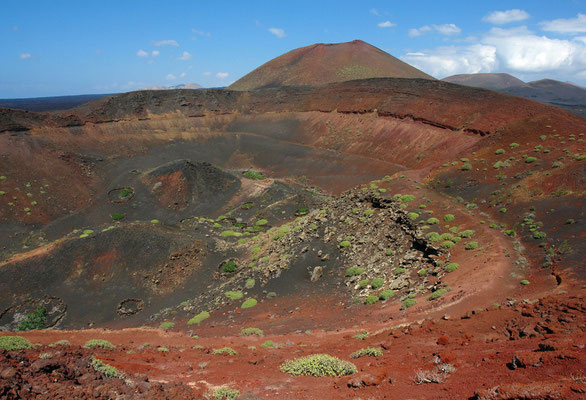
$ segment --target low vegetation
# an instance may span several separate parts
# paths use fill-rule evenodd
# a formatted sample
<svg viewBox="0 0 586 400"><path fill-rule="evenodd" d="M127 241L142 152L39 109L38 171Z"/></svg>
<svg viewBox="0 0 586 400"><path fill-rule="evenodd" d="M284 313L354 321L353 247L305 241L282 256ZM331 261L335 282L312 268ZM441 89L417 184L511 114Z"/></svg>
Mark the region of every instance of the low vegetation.
<svg viewBox="0 0 586 400"><path fill-rule="evenodd" d="M359 350L351 354L352 359L353 358L358 358L366 356L375 357L383 356L382 355L382 350L375 348L371 347L367 347Z"/></svg>
<svg viewBox="0 0 586 400"><path fill-rule="evenodd" d="M28 313L22 321L20 321L17 327L19 331L26 331L31 330L42 329L46 323L47 315L47 310L43 307L39 306L34 312Z"/></svg>
<svg viewBox="0 0 586 400"><path fill-rule="evenodd" d="M92 339L88 341L84 344L84 348L93 348L112 349L116 347L113 344L106 340L100 339Z"/></svg>
<svg viewBox="0 0 586 400"><path fill-rule="evenodd" d="M92 358L91 365L93 369L108 378L115 378L119 376L120 374L119 370L112 366L103 362L103 361L97 358L93 357Z"/></svg>
<svg viewBox="0 0 586 400"><path fill-rule="evenodd" d="M325 376L339 376L350 375L358 371L355 365L347 361L341 360L336 357L326 354L314 354L287 361L280 365L280 369L283 373L287 373L294 376L306 375L318 377Z"/></svg>
<svg viewBox="0 0 586 400"><path fill-rule="evenodd" d="M258 302L257 300L253 298L249 298L242 303L241 308L245 309L250 308L256 306Z"/></svg>
<svg viewBox="0 0 586 400"><path fill-rule="evenodd" d="M248 328L242 328L240 334L240 335L245 336L254 336L263 337L264 335L263 331L261 329L257 328L250 327Z"/></svg>
<svg viewBox="0 0 586 400"><path fill-rule="evenodd" d="M4 349L8 351L27 349L34 347L27 339L19 336L0 336L0 349Z"/></svg>
<svg viewBox="0 0 586 400"><path fill-rule="evenodd" d="M210 317L210 313L206 311L203 311L201 312L190 319L187 323L189 325L199 324L200 323L206 319Z"/></svg>
<svg viewBox="0 0 586 400"><path fill-rule="evenodd" d="M213 355L237 355L238 353L233 349L229 347L220 347L222 348L213 349L212 352Z"/></svg>

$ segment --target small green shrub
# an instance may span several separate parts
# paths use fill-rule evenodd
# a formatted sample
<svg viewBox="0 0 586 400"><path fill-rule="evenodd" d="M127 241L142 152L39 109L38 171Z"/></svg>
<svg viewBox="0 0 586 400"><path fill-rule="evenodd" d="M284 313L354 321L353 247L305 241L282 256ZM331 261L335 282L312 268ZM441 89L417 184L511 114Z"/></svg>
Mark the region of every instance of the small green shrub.
<svg viewBox="0 0 586 400"><path fill-rule="evenodd" d="M119 191L119 195L120 199L124 199L130 196L134 193L132 189L128 188L124 188Z"/></svg>
<svg viewBox="0 0 586 400"><path fill-rule="evenodd" d="M113 344L106 340L100 339L92 339L88 341L84 344L84 348L95 348L112 349L116 347Z"/></svg>
<svg viewBox="0 0 586 400"><path fill-rule="evenodd" d="M243 293L240 291L228 291L223 294L229 299L232 300L239 300L243 297Z"/></svg>
<svg viewBox="0 0 586 400"><path fill-rule="evenodd" d="M111 216L112 219L115 220L120 220L125 218L125 214L121 213L112 213Z"/></svg>
<svg viewBox="0 0 586 400"><path fill-rule="evenodd" d="M379 299L378 296L373 295L369 295L371 296L366 297L365 302L365 304L371 305L377 303Z"/></svg>
<svg viewBox="0 0 586 400"><path fill-rule="evenodd" d="M254 224L257 226L263 226L267 224L269 222L265 219L261 219L259 220Z"/></svg>
<svg viewBox="0 0 586 400"><path fill-rule="evenodd" d="M91 365L93 369L108 378L115 378L119 376L119 371L114 367L110 365L105 363L99 359L92 357Z"/></svg>
<svg viewBox="0 0 586 400"><path fill-rule="evenodd" d="M512 142L514 143L509 144L509 146L511 149L516 148L520 146L518 143Z"/></svg>
<svg viewBox="0 0 586 400"><path fill-rule="evenodd" d="M444 221L446 222L450 222L454 220L455 218L456 217L452 214L446 214L444 217Z"/></svg>
<svg viewBox="0 0 586 400"><path fill-rule="evenodd" d="M501 213L505 213L507 212L507 208L506 208L502 207L504 208L499 209L500 214Z"/></svg>
<svg viewBox="0 0 586 400"><path fill-rule="evenodd" d="M403 195L401 196L400 197L400 201L404 203L407 203L413 201L415 198L415 196L411 195Z"/></svg>
<svg viewBox="0 0 586 400"><path fill-rule="evenodd" d="M402 306L402 307L400 308L405 309L409 308L417 304L417 302L415 299L411 298L406 298L401 302Z"/></svg>
<svg viewBox="0 0 586 400"><path fill-rule="evenodd" d="M264 335L263 331L261 329L257 328L250 327L248 328L242 328L240 334L243 336L254 336L263 337Z"/></svg>
<svg viewBox="0 0 586 400"><path fill-rule="evenodd" d="M394 250L390 248L385 251L385 255L389 256L394 254Z"/></svg>
<svg viewBox="0 0 586 400"><path fill-rule="evenodd" d="M428 271L426 268L423 268L418 271L417 270L417 274L420 276L424 276L427 275Z"/></svg>
<svg viewBox="0 0 586 400"><path fill-rule="evenodd" d="M449 263L449 264L445 266L445 271L449 273L453 272L459 268L459 264L457 263Z"/></svg>
<svg viewBox="0 0 586 400"><path fill-rule="evenodd" d="M359 281L358 285L360 288L364 288L368 286L369 282L367 279L364 279Z"/></svg>
<svg viewBox="0 0 586 400"><path fill-rule="evenodd" d="M474 230L465 230L463 231L458 233L458 236L462 238L469 238L473 236L475 232Z"/></svg>
<svg viewBox="0 0 586 400"><path fill-rule="evenodd" d="M531 283L527 280L522 280L519 282L523 285L528 285Z"/></svg>
<svg viewBox="0 0 586 400"><path fill-rule="evenodd" d="M450 249L454 247L455 245L455 243L451 241L447 240L445 241L443 241L440 246L445 249Z"/></svg>
<svg viewBox="0 0 586 400"><path fill-rule="evenodd" d="M266 348L274 348L275 346L274 342L272 340L268 340L261 344L261 347Z"/></svg>
<svg viewBox="0 0 586 400"><path fill-rule="evenodd" d="M430 218L426 221L427 224L432 225L439 224L440 220L434 217L432 217Z"/></svg>
<svg viewBox="0 0 586 400"><path fill-rule="evenodd" d="M369 335L368 331L364 330L363 331L354 335L354 338L361 340L362 340L366 339Z"/></svg>
<svg viewBox="0 0 586 400"><path fill-rule="evenodd" d="M432 292L430 296L428 298L429 301L435 300L435 299L439 298L444 295L448 291L444 288L440 288Z"/></svg>
<svg viewBox="0 0 586 400"><path fill-rule="evenodd" d="M242 233L234 231L235 230L226 230L222 232L221 232L220 236L223 237L238 237L242 236Z"/></svg>
<svg viewBox="0 0 586 400"><path fill-rule="evenodd" d="M414 212L410 212L409 211L408 216L410 220L415 220L419 218L420 214Z"/></svg>
<svg viewBox="0 0 586 400"><path fill-rule="evenodd" d="M217 400L235 400L241 394L238 390L225 387L215 389L212 393L212 397Z"/></svg>
<svg viewBox="0 0 586 400"><path fill-rule="evenodd" d="M0 349L4 349L8 351L19 350L33 348L33 345L27 339L20 336L0 336Z"/></svg>
<svg viewBox="0 0 586 400"><path fill-rule="evenodd" d="M542 239L546 237L547 236L545 232L534 231L533 234L533 238L536 239Z"/></svg>
<svg viewBox="0 0 586 400"><path fill-rule="evenodd" d="M507 236L511 236L512 237L516 236L516 231L514 230L506 230L505 233Z"/></svg>
<svg viewBox="0 0 586 400"><path fill-rule="evenodd" d="M166 321L167 322L163 322L159 325L159 329L168 330L174 327L175 323L174 322Z"/></svg>
<svg viewBox="0 0 586 400"><path fill-rule="evenodd" d="M233 260L228 260L221 265L221 269L223 273L232 273L236 271L237 267L237 265L235 261Z"/></svg>
<svg viewBox="0 0 586 400"><path fill-rule="evenodd" d="M257 300L253 298L249 298L242 303L241 308L244 309L250 308L256 306L258 302L257 301Z"/></svg>
<svg viewBox="0 0 586 400"><path fill-rule="evenodd" d="M538 160L536 159L538 158L532 157L528 157L525 159L525 163L532 163Z"/></svg>
<svg viewBox="0 0 586 400"><path fill-rule="evenodd" d="M370 347L366 347L368 348L363 348L351 354L351 358L358 358L366 356L374 357L378 357L383 355L382 350L376 348Z"/></svg>
<svg viewBox="0 0 586 400"><path fill-rule="evenodd" d="M46 308L39 306L34 312L28 313L22 321L20 321L17 327L19 331L26 331L31 330L42 329L46 323L47 313Z"/></svg>
<svg viewBox="0 0 586 400"><path fill-rule="evenodd" d="M157 351L164 353L168 353L169 351L169 349L168 348L163 346L159 346L158 348L157 346Z"/></svg>
<svg viewBox="0 0 586 400"><path fill-rule="evenodd" d="M248 278L245 283L245 287L246 289L250 289L254 288L255 284L255 280L251 278Z"/></svg>
<svg viewBox="0 0 586 400"><path fill-rule="evenodd" d="M431 232L426 235L426 237L427 239L432 242L436 242L440 240L441 240L441 235L436 232Z"/></svg>
<svg viewBox="0 0 586 400"><path fill-rule="evenodd" d="M206 311L203 311L201 312L190 319L187 323L189 325L199 324L200 323L206 319L207 319L210 317L210 313Z"/></svg>
<svg viewBox="0 0 586 400"><path fill-rule="evenodd" d="M265 179L263 175L260 172L252 170L251 170L244 172L244 176L245 176L250 179L255 180L263 180Z"/></svg>
<svg viewBox="0 0 586 400"><path fill-rule="evenodd" d="M350 241L346 240L345 240L341 242L340 241L339 247L342 248L346 248L350 246L351 245Z"/></svg>
<svg viewBox="0 0 586 400"><path fill-rule="evenodd" d="M348 268L345 273L346 278L347 277L350 277L360 275L365 272L365 269L357 266L353 266L353 267Z"/></svg>
<svg viewBox="0 0 586 400"><path fill-rule="evenodd" d="M478 242L474 241L470 241L472 242L467 243L465 247L466 250L473 250L478 248Z"/></svg>
<svg viewBox="0 0 586 400"><path fill-rule="evenodd" d="M496 156L497 155L505 154L505 150L501 148L502 149L497 149L495 152Z"/></svg>
<svg viewBox="0 0 586 400"><path fill-rule="evenodd" d="M229 347L220 347L222 348L213 349L212 352L213 355L237 355L238 353L233 349Z"/></svg>
<svg viewBox="0 0 586 400"><path fill-rule="evenodd" d="M382 287L384 284L384 279L380 278L374 278L371 283L371 287L374 289L378 289Z"/></svg>
<svg viewBox="0 0 586 400"><path fill-rule="evenodd" d="M387 300L395 296L395 291L390 289L387 289L380 292L379 298L382 300Z"/></svg>
<svg viewBox="0 0 586 400"><path fill-rule="evenodd" d="M322 376L341 376L350 375L358 371L357 370L356 366L348 361L344 361L327 354L314 354L287 361L280 365L280 369L283 373L287 373L294 376L306 375L319 377Z"/></svg>
<svg viewBox="0 0 586 400"><path fill-rule="evenodd" d="M368 209L364 211L364 216L369 217L373 215L374 214L374 210L372 209Z"/></svg>
<svg viewBox="0 0 586 400"><path fill-rule="evenodd" d="M472 169L472 165L470 163L466 163L462 165L461 170L464 171L468 171Z"/></svg>
<svg viewBox="0 0 586 400"><path fill-rule="evenodd" d="M400 267L393 269L393 272L395 275L399 275L405 272L407 270L404 268Z"/></svg>

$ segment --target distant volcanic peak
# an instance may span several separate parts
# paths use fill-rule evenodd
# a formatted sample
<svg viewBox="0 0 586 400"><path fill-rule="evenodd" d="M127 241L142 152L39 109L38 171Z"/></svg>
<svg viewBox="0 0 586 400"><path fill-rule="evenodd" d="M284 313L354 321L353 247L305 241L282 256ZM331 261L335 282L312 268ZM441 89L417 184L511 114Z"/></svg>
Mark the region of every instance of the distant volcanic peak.
<svg viewBox="0 0 586 400"><path fill-rule="evenodd" d="M318 85L359 79L378 78L384 77L391 78L417 78L434 80L434 78L394 57L382 50L360 40L355 40L350 42L330 44L320 43L298 48L284 54L264 64L231 85L228 89L237 90L252 90L260 88L286 86Z"/></svg>
<svg viewBox="0 0 586 400"><path fill-rule="evenodd" d="M451 83L494 90L507 89L505 88L523 86L526 84L523 81L507 73L477 73L475 74L460 74L447 77L441 80Z"/></svg>

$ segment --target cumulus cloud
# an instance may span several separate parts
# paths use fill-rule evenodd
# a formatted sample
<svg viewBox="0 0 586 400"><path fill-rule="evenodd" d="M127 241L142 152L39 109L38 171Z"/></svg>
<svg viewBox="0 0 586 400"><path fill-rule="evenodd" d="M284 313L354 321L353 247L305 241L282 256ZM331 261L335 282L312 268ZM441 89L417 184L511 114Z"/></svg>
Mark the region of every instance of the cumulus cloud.
<svg viewBox="0 0 586 400"><path fill-rule="evenodd" d="M580 74L586 70L586 38L578 37L571 40L556 39L536 35L525 27L521 27L506 29L495 27L478 39L477 43L444 47L408 53L401 58L405 61L436 77L443 77L454 74L488 72L503 72L537 78L547 76L555 79L570 80L581 79Z"/></svg>
<svg viewBox="0 0 586 400"><path fill-rule="evenodd" d="M460 33L461 33L461 29L457 26L454 24L445 24L441 25L433 25L433 28L438 32L443 35L448 35L446 36L452 35L456 35Z"/></svg>
<svg viewBox="0 0 586 400"><path fill-rule="evenodd" d="M225 72L218 72L216 75L216 77L220 79L224 79L228 77L229 75L229 73Z"/></svg>
<svg viewBox="0 0 586 400"><path fill-rule="evenodd" d="M431 26L426 25L419 28L413 28L408 31L408 35L411 37L416 37L421 36L425 34L434 30L439 33L446 36L455 35L461 33L461 29L454 24L450 24L436 25L435 24Z"/></svg>
<svg viewBox="0 0 586 400"><path fill-rule="evenodd" d="M586 33L586 14L581 14L579 13L576 18L566 19L557 19L550 21L545 21L540 23L542 30L547 31L562 33Z"/></svg>
<svg viewBox="0 0 586 400"><path fill-rule="evenodd" d="M210 37L211 35L211 33L209 32L193 29L192 28L192 33L193 33L200 36L205 37Z"/></svg>
<svg viewBox="0 0 586 400"><path fill-rule="evenodd" d="M490 13L483 17L483 21L498 25L521 21L528 19L530 16L526 11L518 9L512 9L505 11L495 11Z"/></svg>
<svg viewBox="0 0 586 400"><path fill-rule="evenodd" d="M504 67L515 71L530 72L538 72L572 68L581 59L585 58L586 47L577 42L557 39L551 39L547 37L534 35L524 27L515 29L509 29L493 28L484 39L485 43L493 45L497 50Z"/></svg>
<svg viewBox="0 0 586 400"><path fill-rule="evenodd" d="M137 51L136 56L140 57L142 58L150 56L148 55L150 54L145 51L141 49Z"/></svg>
<svg viewBox="0 0 586 400"><path fill-rule="evenodd" d="M271 27L273 28L269 28L268 31L279 38L283 38L285 36L285 32L283 29L277 28Z"/></svg>
<svg viewBox="0 0 586 400"><path fill-rule="evenodd" d="M476 44L476 45L460 47L454 46L442 47L428 51L408 53L402 57L405 61L433 76L440 77L444 77L450 75L464 73L470 73L489 72L498 67L498 61L496 55L496 49L491 46Z"/></svg>
<svg viewBox="0 0 586 400"><path fill-rule="evenodd" d="M408 35L411 37L415 37L420 36L432 30L432 28L426 25L419 28L413 28L409 30Z"/></svg>
<svg viewBox="0 0 586 400"><path fill-rule="evenodd" d="M175 47L179 46L178 42L174 40L161 40L159 41L152 41L151 44L153 46L175 46Z"/></svg>
<svg viewBox="0 0 586 400"><path fill-rule="evenodd" d="M159 50L153 50L151 53L152 57L155 57L159 55L160 54Z"/></svg>
<svg viewBox="0 0 586 400"><path fill-rule="evenodd" d="M183 51L182 55L179 58L178 56L178 60L186 61L192 59L193 57L193 55L186 51Z"/></svg>
<svg viewBox="0 0 586 400"><path fill-rule="evenodd" d="M29 53L21 53L19 57L24 60L24 59L28 59L31 58L31 54Z"/></svg>
<svg viewBox="0 0 586 400"><path fill-rule="evenodd" d="M168 74L165 79L171 81L171 80L175 80L176 78L177 77L173 74Z"/></svg>
<svg viewBox="0 0 586 400"><path fill-rule="evenodd" d="M371 8L369 12L374 15L377 16L381 15L380 14L379 11L375 8Z"/></svg>
<svg viewBox="0 0 586 400"><path fill-rule="evenodd" d="M396 26L397 25L393 23L387 20L388 21L381 22L377 24L378 27L383 28L387 28Z"/></svg>

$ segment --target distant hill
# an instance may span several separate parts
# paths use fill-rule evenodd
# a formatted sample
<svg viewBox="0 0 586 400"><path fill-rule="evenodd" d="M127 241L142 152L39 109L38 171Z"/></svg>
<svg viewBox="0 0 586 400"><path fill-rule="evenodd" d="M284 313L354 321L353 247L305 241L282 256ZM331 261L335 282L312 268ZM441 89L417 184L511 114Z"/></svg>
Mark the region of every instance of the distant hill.
<svg viewBox="0 0 586 400"><path fill-rule="evenodd" d="M512 87L525 85L525 83L521 80L509 74L503 73L480 73L476 74L462 74L450 76L441 80L448 82L468 86L483 88L493 90L500 90Z"/></svg>
<svg viewBox="0 0 586 400"><path fill-rule="evenodd" d="M543 79L526 83L508 74L483 74L469 74L455 75L441 79L444 81L467 86L478 87L493 90L512 95L522 97L543 103L560 107L586 118L586 89L577 85L550 79Z"/></svg>
<svg viewBox="0 0 586 400"><path fill-rule="evenodd" d="M184 89L201 89L204 87L196 83L184 83L186 84L181 84L172 86L154 85L145 88L142 90L165 90Z"/></svg>
<svg viewBox="0 0 586 400"><path fill-rule="evenodd" d="M286 86L317 85L351 80L383 77L400 78L418 78L434 80L434 78L383 51L369 44L359 40L335 44L315 44L290 51L264 64L232 84L227 88L233 90L250 90L263 88Z"/></svg>
<svg viewBox="0 0 586 400"><path fill-rule="evenodd" d="M65 110L73 108L92 100L107 96L110 94L90 94L88 95L58 96L54 97L25 98L19 99L0 99L0 107L5 108L9 108L36 112L40 112L61 110Z"/></svg>

